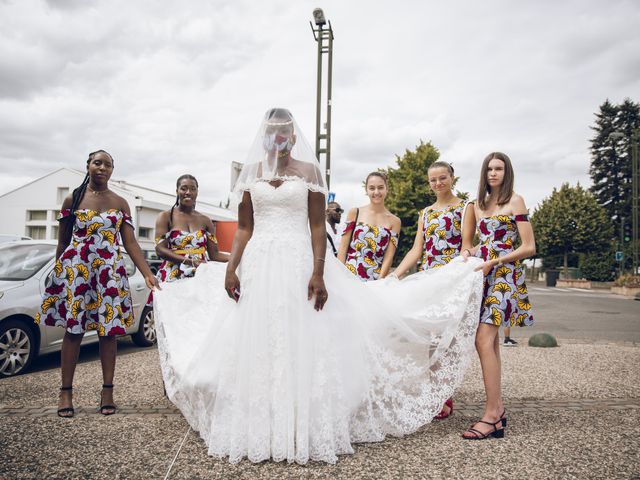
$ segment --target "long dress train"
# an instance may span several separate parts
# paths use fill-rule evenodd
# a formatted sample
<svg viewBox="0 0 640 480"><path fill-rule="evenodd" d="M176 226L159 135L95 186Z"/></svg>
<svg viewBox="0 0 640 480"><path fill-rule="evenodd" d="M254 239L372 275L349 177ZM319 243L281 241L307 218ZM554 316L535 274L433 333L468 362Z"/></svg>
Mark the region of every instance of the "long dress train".
<svg viewBox="0 0 640 480"><path fill-rule="evenodd" d="M387 435L401 436L411 433L432 420L461 381L472 357L482 295L482 273L473 271L479 260L455 261L437 271L421 272L401 281L394 279L362 283L331 255L326 258L325 277L329 298L322 312L316 312L307 298L307 288L314 262L308 225L307 186L303 181L287 181L277 188L266 182L256 182L250 189L254 212L254 232L244 251L239 271L241 294L238 304L228 298L224 290L225 265L211 262L200 266L194 278L167 283L154 296L161 365L168 396L205 441L210 455L229 458L234 463L246 457L255 463L267 459L306 463L309 459L335 463L339 454L353 453L352 443L380 441Z"/></svg>

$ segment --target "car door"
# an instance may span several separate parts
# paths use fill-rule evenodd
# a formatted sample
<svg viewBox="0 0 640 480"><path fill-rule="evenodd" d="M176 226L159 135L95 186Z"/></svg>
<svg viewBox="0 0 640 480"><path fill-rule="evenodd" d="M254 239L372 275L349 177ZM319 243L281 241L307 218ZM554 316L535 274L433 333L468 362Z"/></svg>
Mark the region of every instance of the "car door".
<svg viewBox="0 0 640 480"><path fill-rule="evenodd" d="M129 255L123 253L123 259L129 280L134 316L134 322L132 326L127 329L127 333L135 333L138 329L139 323L141 316L142 310L146 304L150 291L147 286L142 275L135 266Z"/></svg>

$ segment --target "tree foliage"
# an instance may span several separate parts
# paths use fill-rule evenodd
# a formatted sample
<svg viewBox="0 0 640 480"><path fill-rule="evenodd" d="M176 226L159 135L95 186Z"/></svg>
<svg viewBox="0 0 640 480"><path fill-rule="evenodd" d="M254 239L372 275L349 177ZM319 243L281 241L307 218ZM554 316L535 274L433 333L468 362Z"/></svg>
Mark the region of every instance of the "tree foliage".
<svg viewBox="0 0 640 480"><path fill-rule="evenodd" d="M438 160L440 153L430 142L425 143L421 140L414 152L407 149L402 157L396 155L397 166L379 170L387 174L388 180L389 192L385 201L387 208L401 219L402 227L399 244L394 263L398 264L411 247L414 239L420 211L429 205L435 202L436 198L428 184L427 170L432 163Z"/></svg>
<svg viewBox="0 0 640 480"><path fill-rule="evenodd" d="M613 222L616 233L620 230L622 217L627 222L631 223L631 188L632 184L631 145L632 130L640 128L640 105L626 98L622 104L616 105L607 100L601 105L596 117L595 125L591 127L594 132L594 136L591 140L591 155L590 174L593 184L590 189L595 196L599 204L605 208L609 217Z"/></svg>
<svg viewBox="0 0 640 480"><path fill-rule="evenodd" d="M598 254L609 253L613 233L611 221L605 209L599 205L593 194L578 185L573 187L566 183L558 189L554 189L551 195L543 200L533 213L531 220L535 235L538 253L543 258L543 262L553 256L562 255L564 265L568 266L569 255L573 253Z"/></svg>

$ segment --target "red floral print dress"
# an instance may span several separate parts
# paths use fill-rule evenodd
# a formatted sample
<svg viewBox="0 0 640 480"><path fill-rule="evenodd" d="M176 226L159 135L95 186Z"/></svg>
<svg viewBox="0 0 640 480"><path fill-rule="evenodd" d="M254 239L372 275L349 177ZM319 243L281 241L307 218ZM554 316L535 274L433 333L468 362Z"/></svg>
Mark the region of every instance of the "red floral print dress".
<svg viewBox="0 0 640 480"><path fill-rule="evenodd" d="M420 267L421 271L441 267L447 264L454 258L460 254L462 242L461 228L462 220L462 216L466 203L462 201L457 204L453 205L441 210L436 210L428 208L423 211L422 220L423 220L424 250Z"/></svg>
<svg viewBox="0 0 640 480"><path fill-rule="evenodd" d="M170 249L180 255L187 255L191 258L207 261L209 260L207 249L207 241L210 240L217 244L216 236L204 229L193 232L188 232L175 229L166 233L164 236L156 238L156 245L166 239ZM175 263L165 259L160 266L156 275L160 282L170 282L182 278L191 277L195 275L195 269L188 263ZM147 306L153 307L153 292L151 292L147 301Z"/></svg>
<svg viewBox="0 0 640 480"><path fill-rule="evenodd" d="M76 217L70 244L55 264L52 276L48 280L40 312L35 317L36 324L43 321L46 326L62 326L71 334L81 334L91 330L96 330L99 336L125 335L125 328L131 326L134 320L128 279L120 248L120 231L123 223L127 223L133 227L130 216L119 210L111 209L104 212L82 209L75 212ZM68 209L62 209L57 220L67 218L72 212Z"/></svg>
<svg viewBox="0 0 640 480"><path fill-rule="evenodd" d="M347 268L362 281L378 280L384 256L387 248L390 243L397 247L398 235L389 228L374 226L364 223L351 221L345 227L344 233L354 230L352 239L347 253L346 264Z"/></svg>
<svg viewBox="0 0 640 480"><path fill-rule="evenodd" d="M497 266L485 277L483 306L481 307L480 322L494 325L529 326L533 324L533 317L521 262L518 261ZM478 222L478 227L480 239L480 247L476 255L485 261L499 258L514 250L514 245L518 239L517 222L529 222L528 215L498 215L481 218Z"/></svg>

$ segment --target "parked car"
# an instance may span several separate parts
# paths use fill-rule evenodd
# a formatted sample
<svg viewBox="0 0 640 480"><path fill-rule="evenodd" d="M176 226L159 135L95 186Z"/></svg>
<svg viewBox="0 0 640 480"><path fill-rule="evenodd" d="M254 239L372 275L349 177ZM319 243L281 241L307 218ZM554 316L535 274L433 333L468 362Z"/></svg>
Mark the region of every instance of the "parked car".
<svg viewBox="0 0 640 480"><path fill-rule="evenodd" d="M12 234L0 234L0 243L12 242L22 240L31 240L31 238L30 237Z"/></svg>
<svg viewBox="0 0 640 480"><path fill-rule="evenodd" d="M151 259L146 259L146 260L153 274L156 275L161 264L162 264L163 260L155 258Z"/></svg>
<svg viewBox="0 0 640 480"><path fill-rule="evenodd" d="M60 351L65 329L39 325L34 322L35 314L39 311L47 279L52 273L55 261L56 242L43 240L24 240L0 244L0 378L13 376L27 371L33 360L39 355ZM123 257L129 278L135 322L126 331L138 346L152 346L156 341L153 310L145 307L149 292L142 275L137 270L130 257L123 252ZM82 345L97 342L98 338L96 331L89 331L84 336Z"/></svg>

